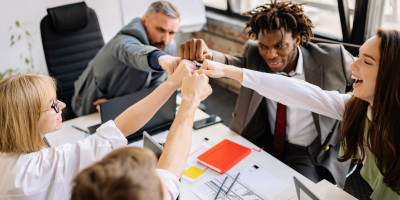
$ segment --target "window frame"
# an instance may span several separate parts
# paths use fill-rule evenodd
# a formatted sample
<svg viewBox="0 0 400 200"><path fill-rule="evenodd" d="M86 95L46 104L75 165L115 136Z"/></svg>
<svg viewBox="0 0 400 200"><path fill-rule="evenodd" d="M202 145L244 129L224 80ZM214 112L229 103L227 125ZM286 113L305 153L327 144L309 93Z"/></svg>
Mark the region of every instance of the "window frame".
<svg viewBox="0 0 400 200"><path fill-rule="evenodd" d="M335 42L344 42L344 43L360 45L365 42L365 41L368 36L366 33L371 31L366 28L373 29L373 27L369 27L367 23L366 23L369 18L368 13L369 3L373 2L377 2L379 0L356 0L354 9L349 8L347 0L337 0L338 4L338 8L340 20L342 31L342 39L316 31L314 31L314 37ZM251 18L248 16L243 16L237 13L233 12L231 8L230 2L231 1L227 0L227 10L223 10L207 6L205 10L215 12L219 14L235 18L241 20L246 21ZM323 4L312 2L308 2L304 0L299 0L300 3L306 3L309 5L326 9L336 9L331 6ZM353 14L354 18L352 26L350 26L350 15Z"/></svg>

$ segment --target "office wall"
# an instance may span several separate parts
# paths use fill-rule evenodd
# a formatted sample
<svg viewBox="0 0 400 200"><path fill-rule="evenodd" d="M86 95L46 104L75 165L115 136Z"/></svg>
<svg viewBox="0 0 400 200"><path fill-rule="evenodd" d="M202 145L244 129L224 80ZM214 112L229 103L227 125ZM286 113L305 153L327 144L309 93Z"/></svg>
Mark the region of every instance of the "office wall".
<svg viewBox="0 0 400 200"><path fill-rule="evenodd" d="M40 21L47 13L46 9L52 7L78 2L80 1L72 0L0 0L0 11L1 15L0 20L0 73L4 73L8 69L18 69L19 72L24 73L29 70L41 74L48 74L43 51L40 33ZM94 9L98 17L103 36L106 43L122 26L122 21L120 4L120 0L85 0L86 4L93 9ZM11 35L15 35L15 44L10 47L10 41ZM29 65L25 63L25 57L33 61ZM16 28L15 24L16 19L20 22L20 28ZM25 31L30 32L29 36L25 35ZM18 41L18 35L22 36Z"/></svg>

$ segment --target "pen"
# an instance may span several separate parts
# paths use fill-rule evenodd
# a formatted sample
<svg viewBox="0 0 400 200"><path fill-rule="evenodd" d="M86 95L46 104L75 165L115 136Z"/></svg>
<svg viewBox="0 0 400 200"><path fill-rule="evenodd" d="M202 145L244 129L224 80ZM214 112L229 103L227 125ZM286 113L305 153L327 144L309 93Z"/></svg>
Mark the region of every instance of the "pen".
<svg viewBox="0 0 400 200"><path fill-rule="evenodd" d="M234 184L237 180L238 176L239 178L240 173L240 171L236 176L234 180L228 189L224 196L228 196L227 195Z"/></svg>
<svg viewBox="0 0 400 200"><path fill-rule="evenodd" d="M214 199L215 200L216 200L224 184L228 177L227 175L220 187Z"/></svg>
<svg viewBox="0 0 400 200"><path fill-rule="evenodd" d="M72 128L74 128L83 132L89 135L93 134L92 133L78 127L74 125L72 125Z"/></svg>

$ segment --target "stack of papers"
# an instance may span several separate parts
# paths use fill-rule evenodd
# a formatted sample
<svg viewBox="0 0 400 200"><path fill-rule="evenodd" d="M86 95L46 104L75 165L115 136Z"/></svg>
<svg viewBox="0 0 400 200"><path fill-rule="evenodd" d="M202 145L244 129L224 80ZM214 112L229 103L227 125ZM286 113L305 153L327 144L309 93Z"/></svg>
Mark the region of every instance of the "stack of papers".
<svg viewBox="0 0 400 200"><path fill-rule="evenodd" d="M250 200L271 199L275 198L284 191L291 185L270 173L258 167L250 166L240 171L240 176L231 189L227 195L226 192L233 181L235 177L234 174L228 173L216 177L206 181L202 184L192 189L195 194L202 199L206 200L210 199L214 199L218 191L218 190L226 176L228 176L228 178L221 190L222 195L219 196L221 200L225 195L225 199L237 199Z"/></svg>

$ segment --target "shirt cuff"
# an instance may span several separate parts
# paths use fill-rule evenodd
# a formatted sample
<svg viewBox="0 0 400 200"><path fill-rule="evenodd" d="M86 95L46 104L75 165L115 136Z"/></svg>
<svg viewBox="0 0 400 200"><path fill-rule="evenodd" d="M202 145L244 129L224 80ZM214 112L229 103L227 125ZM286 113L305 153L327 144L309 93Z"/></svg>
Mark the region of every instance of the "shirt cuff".
<svg viewBox="0 0 400 200"><path fill-rule="evenodd" d="M245 87L249 87L250 86L252 81L251 80L251 70L249 70L245 68L243 68L243 79L241 84Z"/></svg>
<svg viewBox="0 0 400 200"><path fill-rule="evenodd" d="M167 187L169 192L169 196L171 200L176 200L179 195L180 191L180 183L176 176L172 174L168 171L163 169L159 169L157 168L156 170L160 177L163 184Z"/></svg>
<svg viewBox="0 0 400 200"><path fill-rule="evenodd" d="M165 53L164 52L159 50L156 50L152 52L148 55L147 59L148 57L148 63L151 69L158 71L163 71L162 67L159 64L158 59L161 55L162 56L167 54Z"/></svg>

